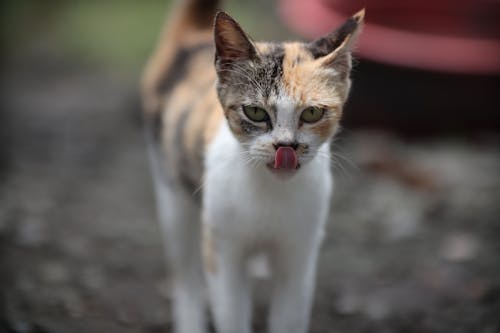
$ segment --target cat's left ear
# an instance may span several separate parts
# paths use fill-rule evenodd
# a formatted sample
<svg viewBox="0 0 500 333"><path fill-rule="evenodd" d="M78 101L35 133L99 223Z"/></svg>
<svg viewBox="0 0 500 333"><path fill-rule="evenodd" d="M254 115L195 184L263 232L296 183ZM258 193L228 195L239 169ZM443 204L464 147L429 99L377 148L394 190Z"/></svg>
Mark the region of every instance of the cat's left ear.
<svg viewBox="0 0 500 333"><path fill-rule="evenodd" d="M214 31L214 37L216 49L216 63L222 62L225 63L229 63L239 61L252 60L257 57L257 52L253 43L237 22L225 12L218 12L215 18Z"/></svg>
<svg viewBox="0 0 500 333"><path fill-rule="evenodd" d="M365 10L363 9L350 18L341 26L337 29L329 34L318 39L308 44L307 47L315 59L320 59L322 66L347 65L350 69L350 53L353 46L362 27L365 14Z"/></svg>

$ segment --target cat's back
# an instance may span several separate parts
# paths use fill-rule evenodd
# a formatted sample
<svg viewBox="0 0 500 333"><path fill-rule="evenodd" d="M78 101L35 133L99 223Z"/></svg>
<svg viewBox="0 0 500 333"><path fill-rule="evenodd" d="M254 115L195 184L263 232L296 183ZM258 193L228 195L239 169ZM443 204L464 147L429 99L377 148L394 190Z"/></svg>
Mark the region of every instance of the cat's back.
<svg viewBox="0 0 500 333"><path fill-rule="evenodd" d="M143 96L145 116L152 144L158 147L155 151L164 167L169 181L179 183L191 191L195 191L200 185L203 172L203 161L205 149L215 135L223 117L223 113L217 98L215 87L216 72L213 65L214 57L214 46L210 26L195 29L189 25L182 28L182 24L174 22L174 28L168 28L147 67L143 81Z"/></svg>
<svg viewBox="0 0 500 333"><path fill-rule="evenodd" d="M161 108L158 121L160 121L157 138L162 147L170 174L179 179L191 190L195 190L200 184L203 171L203 160L206 147L212 140L221 122L223 113L217 98L215 87L215 71L212 64L213 60L213 48L211 44L203 43L180 50L178 56L179 62L173 66L170 73L173 77L166 81L167 86L164 92L164 102Z"/></svg>

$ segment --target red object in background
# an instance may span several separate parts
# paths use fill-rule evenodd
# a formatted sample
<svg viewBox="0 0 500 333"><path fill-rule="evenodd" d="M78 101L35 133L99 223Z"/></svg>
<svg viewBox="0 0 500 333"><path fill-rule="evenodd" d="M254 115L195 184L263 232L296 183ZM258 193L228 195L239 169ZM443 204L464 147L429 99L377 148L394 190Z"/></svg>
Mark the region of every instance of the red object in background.
<svg viewBox="0 0 500 333"><path fill-rule="evenodd" d="M361 9L366 8L366 23L356 50L361 57L379 62L421 69L468 74L500 74L500 1L493 0L324 0L280 0L280 13L289 27L306 38L316 38L331 31L348 17Z"/></svg>

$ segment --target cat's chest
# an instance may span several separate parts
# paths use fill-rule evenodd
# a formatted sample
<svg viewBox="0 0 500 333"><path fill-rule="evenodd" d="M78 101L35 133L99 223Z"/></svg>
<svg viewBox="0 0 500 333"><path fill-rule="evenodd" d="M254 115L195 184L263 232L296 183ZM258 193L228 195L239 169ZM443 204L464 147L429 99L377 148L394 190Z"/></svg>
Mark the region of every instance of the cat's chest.
<svg viewBox="0 0 500 333"><path fill-rule="evenodd" d="M204 196L204 216L207 222L220 229L233 233L261 236L280 234L288 231L298 233L312 227L323 220L329 205L332 187L332 182L329 165L327 160L314 161L300 170L290 180L280 180L264 167L257 167L248 166L241 159L236 142L229 136L223 134L214 141L207 153L206 162Z"/></svg>

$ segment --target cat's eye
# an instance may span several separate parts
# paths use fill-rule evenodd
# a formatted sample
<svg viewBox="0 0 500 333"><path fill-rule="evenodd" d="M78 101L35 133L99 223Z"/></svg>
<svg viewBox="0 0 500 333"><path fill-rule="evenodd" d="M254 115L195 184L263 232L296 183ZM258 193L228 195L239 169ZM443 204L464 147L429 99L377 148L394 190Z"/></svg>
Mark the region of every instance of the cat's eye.
<svg viewBox="0 0 500 333"><path fill-rule="evenodd" d="M259 107L253 106L243 105L245 106L242 106L244 114L251 120L255 122L261 122L266 121L270 118L268 114L264 109Z"/></svg>
<svg viewBox="0 0 500 333"><path fill-rule="evenodd" d="M300 117L301 120L307 123L313 123L318 121L322 118L324 114L324 110L323 108L315 107L309 107L305 109L304 109Z"/></svg>

